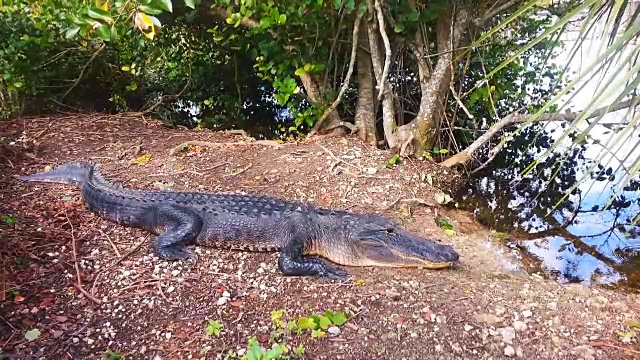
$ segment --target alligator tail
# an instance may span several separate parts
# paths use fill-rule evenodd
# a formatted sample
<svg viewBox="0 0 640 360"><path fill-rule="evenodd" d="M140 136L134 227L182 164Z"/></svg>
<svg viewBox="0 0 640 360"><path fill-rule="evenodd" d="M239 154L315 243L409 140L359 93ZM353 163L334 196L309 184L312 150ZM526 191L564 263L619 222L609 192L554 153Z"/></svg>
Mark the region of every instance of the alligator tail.
<svg viewBox="0 0 640 360"><path fill-rule="evenodd" d="M16 176L16 178L23 181L56 183L71 184L81 186L86 182L93 172L94 165L89 163L80 162L79 162L62 165L46 172L42 172L23 176Z"/></svg>

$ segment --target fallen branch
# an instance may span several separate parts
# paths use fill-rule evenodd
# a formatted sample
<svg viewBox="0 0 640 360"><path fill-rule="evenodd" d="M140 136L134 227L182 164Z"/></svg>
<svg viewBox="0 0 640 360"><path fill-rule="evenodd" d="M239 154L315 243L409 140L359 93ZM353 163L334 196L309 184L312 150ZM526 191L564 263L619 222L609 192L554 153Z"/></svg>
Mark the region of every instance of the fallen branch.
<svg viewBox="0 0 640 360"><path fill-rule="evenodd" d="M242 169L236 172L229 174L225 175L225 177L233 177L241 174L250 169L253 165L254 164L249 164L249 165Z"/></svg>
<svg viewBox="0 0 640 360"><path fill-rule="evenodd" d="M382 209L383 210L388 210L392 208L399 203L403 203L411 205L421 205L427 207L436 207L439 205L432 203L430 203L423 199L417 198L411 198L403 199L401 198L396 200L388 206Z"/></svg>
<svg viewBox="0 0 640 360"><path fill-rule="evenodd" d="M385 59L383 71L382 76L378 85L379 87L379 93L377 99L378 101L382 100L385 88L385 83L387 79L389 71L392 53L391 52L390 42L385 29L384 17L381 5L380 4L380 0L375 0L374 5L377 13L377 17L379 24L379 30L384 43L385 51Z"/></svg>
<svg viewBox="0 0 640 360"><path fill-rule="evenodd" d="M337 97L331 105L318 120L307 136L307 140L318 132L330 114L336 109L340 102L349 85L353 71L356 58L359 29L360 23L364 13L358 12L354 24L352 45L350 61L347 73L346 75L339 93Z"/></svg>
<svg viewBox="0 0 640 360"><path fill-rule="evenodd" d="M78 77L67 91L63 94L62 99L62 100L65 99L68 94L76 87L77 87L84 76L86 71L88 67L103 50L105 49L106 45L104 42L93 54L88 61L88 62L84 64Z"/></svg>
<svg viewBox="0 0 640 360"><path fill-rule="evenodd" d="M259 145L277 148L281 148L286 145L279 143L275 141L267 140L258 140L250 142L213 142L196 140L192 140L183 143L175 147L170 150L170 155L175 155L181 152L190 145L206 147L217 147L235 145Z"/></svg>
<svg viewBox="0 0 640 360"><path fill-rule="evenodd" d="M100 300L96 298L84 289L82 285L80 271L77 258L76 239L74 233L74 228L68 216L65 207L64 211L67 222L71 226L72 247L74 266L76 274L77 283L72 280L72 284L88 299L92 301L97 304L101 304Z"/></svg>
<svg viewBox="0 0 640 360"><path fill-rule="evenodd" d="M181 89L179 93L172 95L165 95L161 96L159 100L153 105L145 110L141 110L140 114L147 114L153 111L161 105L169 101L174 101L178 99L186 90L189 86L191 82L191 78L189 78L183 88Z"/></svg>
<svg viewBox="0 0 640 360"><path fill-rule="evenodd" d="M532 117L531 115L512 113L493 124L484 134L477 139L464 150L440 163L441 166L450 167L460 164L466 164L477 151L503 128L509 125L517 123L524 123ZM628 100L612 105L605 106L597 109L587 116L585 120L599 117L611 112L618 111L627 108L637 106L640 101L640 96L636 96ZM581 111L579 112L556 113L544 114L538 117L537 121L564 121L571 122L581 116L585 112ZM486 166L497 155L504 145L499 144L490 151L491 156L487 161L474 171L476 171Z"/></svg>

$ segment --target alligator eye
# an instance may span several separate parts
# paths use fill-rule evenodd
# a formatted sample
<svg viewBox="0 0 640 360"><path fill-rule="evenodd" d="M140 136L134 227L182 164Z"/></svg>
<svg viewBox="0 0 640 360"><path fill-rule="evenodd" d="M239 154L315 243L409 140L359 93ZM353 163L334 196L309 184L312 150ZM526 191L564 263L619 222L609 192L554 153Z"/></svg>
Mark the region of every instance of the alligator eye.
<svg viewBox="0 0 640 360"><path fill-rule="evenodd" d="M392 228L386 228L386 232L389 233L393 233L394 231L394 229Z"/></svg>

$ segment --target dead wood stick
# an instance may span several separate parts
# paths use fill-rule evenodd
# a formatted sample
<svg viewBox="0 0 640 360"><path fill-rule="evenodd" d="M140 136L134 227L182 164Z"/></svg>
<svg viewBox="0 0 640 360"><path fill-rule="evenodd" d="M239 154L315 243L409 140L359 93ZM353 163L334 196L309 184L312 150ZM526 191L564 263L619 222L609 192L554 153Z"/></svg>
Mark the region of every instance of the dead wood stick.
<svg viewBox="0 0 640 360"><path fill-rule="evenodd" d="M175 155L179 153L183 150L190 145L201 146L213 147L217 147L235 145L256 145L267 146L271 147L278 148L284 147L284 144L281 144L275 141L267 140L258 140L251 142L214 142L195 140L182 143L175 147L170 150L170 155Z"/></svg>
<svg viewBox="0 0 640 360"><path fill-rule="evenodd" d="M249 169L253 166L253 164L249 164L248 166L244 168L237 172L230 174L225 175L225 177L231 177L236 176L242 173L243 173Z"/></svg>
<svg viewBox="0 0 640 360"><path fill-rule="evenodd" d="M65 207L64 211L66 219L71 228L72 245L72 249L74 262L74 266L76 273L77 283L72 281L72 284L86 297L90 300L97 304L101 304L101 301L96 298L84 289L82 286L80 271L77 258L76 240L74 232L74 228L68 216Z"/></svg>
<svg viewBox="0 0 640 360"><path fill-rule="evenodd" d="M342 163L351 166L357 169L362 173L362 169L355 165L347 162L339 158L330 150L322 145L318 143L315 144L317 145L323 149L328 155L336 161L336 163L332 166L332 170L337 164Z"/></svg>
<svg viewBox="0 0 640 360"><path fill-rule="evenodd" d="M364 14L359 12L358 13L355 20L352 36L352 46L350 60L347 72L340 90L337 97L328 109L324 111L323 115L320 117L307 136L307 140L319 131L327 118L337 107L340 104L342 97L348 88L356 59L358 38L360 23Z"/></svg>

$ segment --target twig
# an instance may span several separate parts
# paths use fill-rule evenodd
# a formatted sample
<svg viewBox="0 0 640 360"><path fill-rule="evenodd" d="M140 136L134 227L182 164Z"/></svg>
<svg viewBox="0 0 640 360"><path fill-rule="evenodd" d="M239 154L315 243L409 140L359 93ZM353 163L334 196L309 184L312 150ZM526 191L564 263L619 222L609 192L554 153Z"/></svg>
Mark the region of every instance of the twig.
<svg viewBox="0 0 640 360"><path fill-rule="evenodd" d="M385 82L388 76L390 66L391 58L391 49L389 39L386 33L383 13L381 5L379 0L375 0L374 4L377 14L379 25L379 30L382 37L385 49L385 61L382 76L379 83L379 93L377 98L379 102L382 99L385 88Z"/></svg>
<svg viewBox="0 0 640 360"><path fill-rule="evenodd" d="M358 12L354 24L352 45L350 61L348 70L339 93L337 97L331 105L318 120L307 136L307 139L316 134L320 129L330 114L334 111L341 101L342 97L348 88L353 71L356 58L358 37L360 23L364 13Z"/></svg>
<svg viewBox="0 0 640 360"><path fill-rule="evenodd" d="M620 350L622 350L630 352L634 354L640 354L640 351L635 350L630 348L618 346L616 345L610 344L603 342L599 341L601 342L591 342L590 345L594 347L605 347L612 348Z"/></svg>
<svg viewBox="0 0 640 360"><path fill-rule="evenodd" d="M253 164L249 164L248 166L244 168L237 172L225 175L225 177L233 177L245 172L253 166Z"/></svg>
<svg viewBox="0 0 640 360"><path fill-rule="evenodd" d="M217 147L235 145L259 145L272 147L276 148L280 148L286 145L279 143L275 141L267 140L258 140L250 142L214 142L195 140L182 143L175 147L170 150L170 155L175 155L179 153L183 150L190 145L200 146Z"/></svg>
<svg viewBox="0 0 640 360"><path fill-rule="evenodd" d="M336 163L332 165L332 170L337 164L342 163L351 166L357 169L361 172L363 171L357 166L353 164L347 162L335 156L333 152L319 143L315 143L316 145L320 147L332 158L336 161Z"/></svg>
<svg viewBox="0 0 640 360"><path fill-rule="evenodd" d="M121 256L117 247L111 240L110 238L104 231L100 230L100 233L105 237L112 247L117 256L119 257Z"/></svg>
<svg viewBox="0 0 640 360"><path fill-rule="evenodd" d="M83 67L78 77L74 82L70 88L66 91L62 97L62 99L65 99L68 94L76 87L77 87L84 76L86 71L88 67L103 50L105 49L106 45L104 42L94 53L89 60Z"/></svg>
<svg viewBox="0 0 640 360"><path fill-rule="evenodd" d="M116 266L139 249L143 244L147 242L147 241L146 237L145 239L141 241L132 249L123 256L121 257L115 262L110 265L97 275L92 287L91 293L95 293L95 288L98 280L101 275Z"/></svg>
<svg viewBox="0 0 640 360"><path fill-rule="evenodd" d="M80 271L77 258L76 240L74 232L74 228L69 218L65 207L64 211L67 222L71 226L72 248L74 262L74 266L76 273L77 283L72 281L72 284L85 296L90 300L98 304L101 304L101 301L96 298L84 289L82 286Z"/></svg>
<svg viewBox="0 0 640 360"><path fill-rule="evenodd" d="M165 95L161 96L159 100L153 105L147 109L142 111L141 110L141 114L147 114L153 111L158 107L164 103L170 100L173 101L177 100L186 90L189 86L191 82L191 77L189 77L189 78L184 86L177 94L171 95ZM189 70L189 76L191 76L190 72Z"/></svg>

